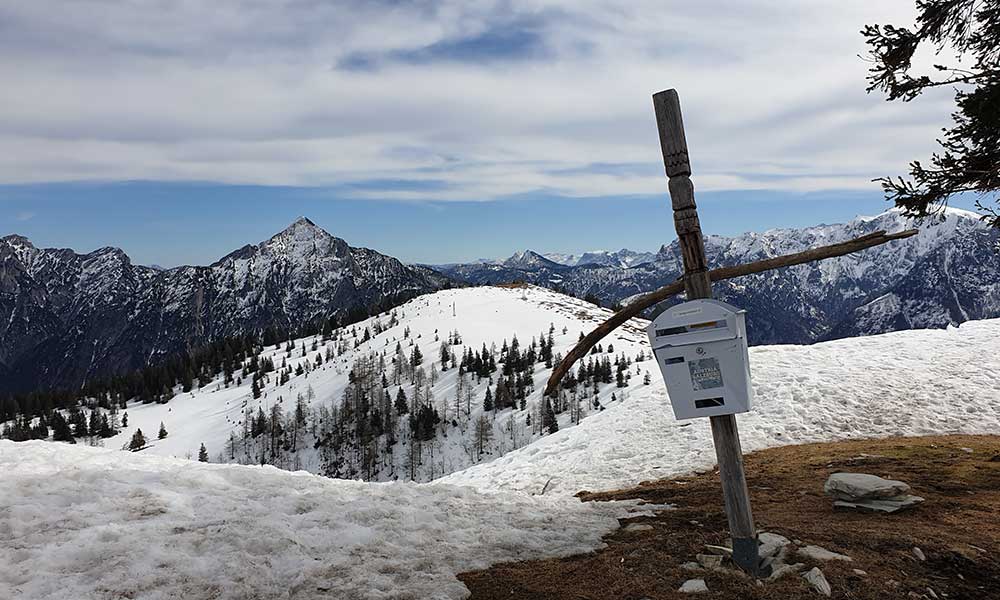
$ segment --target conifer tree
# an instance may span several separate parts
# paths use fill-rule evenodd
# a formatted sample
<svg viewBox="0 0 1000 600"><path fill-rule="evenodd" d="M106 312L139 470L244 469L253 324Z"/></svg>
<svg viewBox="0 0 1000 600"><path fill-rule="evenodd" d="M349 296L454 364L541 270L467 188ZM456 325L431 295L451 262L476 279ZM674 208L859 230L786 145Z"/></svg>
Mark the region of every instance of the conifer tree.
<svg viewBox="0 0 1000 600"><path fill-rule="evenodd" d="M555 414L552 407L550 399L546 397L544 402L543 413L542 427L546 429L551 434L557 432L559 428Z"/></svg>
<svg viewBox="0 0 1000 600"><path fill-rule="evenodd" d="M490 388L487 385L483 406L485 411L490 411L494 410L494 404Z"/></svg>
<svg viewBox="0 0 1000 600"><path fill-rule="evenodd" d="M165 427L163 422L161 422L160 425L158 435L158 439L163 439L167 437L168 433Z"/></svg>
<svg viewBox="0 0 1000 600"><path fill-rule="evenodd" d="M207 450L203 442L199 448L198 462L208 462L209 459Z"/></svg>
<svg viewBox="0 0 1000 600"><path fill-rule="evenodd" d="M116 433L112 427L106 414L103 414L100 421L99 434L101 438L108 438L114 436Z"/></svg>
<svg viewBox="0 0 1000 600"><path fill-rule="evenodd" d="M146 446L146 441L141 429L137 429L133 435L129 444L129 450L134 452L138 451L142 449Z"/></svg>
<svg viewBox="0 0 1000 600"><path fill-rule="evenodd" d="M50 420L53 433L53 440L71 443L76 443L67 421L59 411L54 411Z"/></svg>
<svg viewBox="0 0 1000 600"><path fill-rule="evenodd" d="M407 414L409 410L406 394L401 386L397 393L395 401L395 407L397 414L401 416Z"/></svg>

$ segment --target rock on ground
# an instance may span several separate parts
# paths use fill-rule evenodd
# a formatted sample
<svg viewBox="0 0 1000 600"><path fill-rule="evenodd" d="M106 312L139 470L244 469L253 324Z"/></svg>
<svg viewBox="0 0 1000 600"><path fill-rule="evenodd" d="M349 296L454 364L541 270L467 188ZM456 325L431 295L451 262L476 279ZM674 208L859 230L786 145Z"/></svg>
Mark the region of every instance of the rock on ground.
<svg viewBox="0 0 1000 600"><path fill-rule="evenodd" d="M678 591L684 593L699 593L708 592L709 590L704 579L692 579L684 582Z"/></svg>
<svg viewBox="0 0 1000 600"><path fill-rule="evenodd" d="M822 572L819 568L813 568L805 574L802 577L811 585L814 590L823 595L829 597L832 593L832 588Z"/></svg>
<svg viewBox="0 0 1000 600"><path fill-rule="evenodd" d="M910 490L910 486L904 482L886 479L873 475L861 473L835 473L830 475L824 486L824 492L838 500L852 501L876 499L886 499L905 494Z"/></svg>

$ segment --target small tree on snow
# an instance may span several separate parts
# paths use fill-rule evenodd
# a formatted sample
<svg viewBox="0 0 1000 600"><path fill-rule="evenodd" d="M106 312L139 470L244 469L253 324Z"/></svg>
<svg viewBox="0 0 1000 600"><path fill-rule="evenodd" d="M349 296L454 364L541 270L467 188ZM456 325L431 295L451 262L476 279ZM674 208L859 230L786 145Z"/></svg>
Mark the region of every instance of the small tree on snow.
<svg viewBox="0 0 1000 600"><path fill-rule="evenodd" d="M134 452L138 451L142 449L146 446L146 440L141 430L142 429L137 429L133 435L129 444L128 449Z"/></svg>
<svg viewBox="0 0 1000 600"><path fill-rule="evenodd" d="M199 451L198 460L200 462L208 462L209 458L207 450L204 444L205 443L201 443Z"/></svg>
<svg viewBox="0 0 1000 600"><path fill-rule="evenodd" d="M161 422L158 434L158 439L162 440L163 439L168 436L168 433L165 427L163 422Z"/></svg>

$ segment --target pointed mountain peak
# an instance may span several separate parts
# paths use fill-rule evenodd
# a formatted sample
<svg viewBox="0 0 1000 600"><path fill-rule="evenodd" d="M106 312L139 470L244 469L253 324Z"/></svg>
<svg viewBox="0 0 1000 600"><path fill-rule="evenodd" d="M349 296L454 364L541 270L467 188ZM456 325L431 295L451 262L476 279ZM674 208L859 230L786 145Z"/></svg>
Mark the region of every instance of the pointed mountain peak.
<svg viewBox="0 0 1000 600"><path fill-rule="evenodd" d="M333 236L304 216L300 216L287 227L276 235L272 237L270 241L281 240L312 240L317 239L332 238Z"/></svg>
<svg viewBox="0 0 1000 600"><path fill-rule="evenodd" d="M503 264L510 267L532 267L536 266L557 267L560 265L531 250L527 249L513 254L510 258L506 259Z"/></svg>
<svg viewBox="0 0 1000 600"><path fill-rule="evenodd" d="M317 227L314 222L307 218L303 216L299 216L290 226L289 228L302 227Z"/></svg>

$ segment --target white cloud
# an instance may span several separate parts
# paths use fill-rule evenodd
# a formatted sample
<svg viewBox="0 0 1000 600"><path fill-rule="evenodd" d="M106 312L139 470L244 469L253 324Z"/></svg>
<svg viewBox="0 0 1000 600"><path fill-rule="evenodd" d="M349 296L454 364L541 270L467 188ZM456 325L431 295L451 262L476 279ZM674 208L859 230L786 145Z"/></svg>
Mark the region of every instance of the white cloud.
<svg viewBox="0 0 1000 600"><path fill-rule="evenodd" d="M303 185L342 185L375 180L431 182L437 186L360 187L353 195L386 198L486 199L536 190L583 196L664 192L650 94L670 86L680 90L698 189L875 189L870 178L904 171L907 161L927 155L950 110L948 91L902 106L865 93L862 24L912 22L913 0L870 1L636 2L466 2L362 3L216 1L166 3L40 0L0 7L0 18L11 24L0 43L0 112L0 183L92 179L155 179ZM547 51L539 57L516 57L518 48L483 46L499 55L488 62L455 41L526 22ZM359 55L379 58L374 70L336 68ZM649 165L645 171L588 168L592 165ZM449 55L427 54L447 41Z"/></svg>

